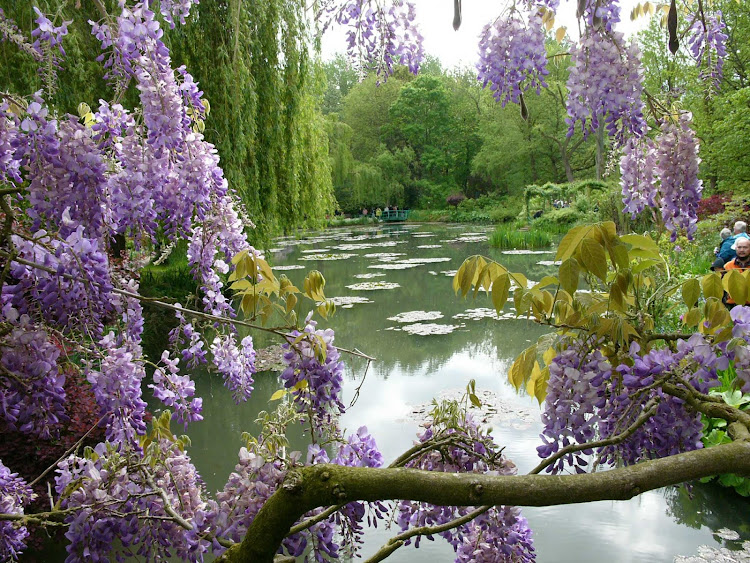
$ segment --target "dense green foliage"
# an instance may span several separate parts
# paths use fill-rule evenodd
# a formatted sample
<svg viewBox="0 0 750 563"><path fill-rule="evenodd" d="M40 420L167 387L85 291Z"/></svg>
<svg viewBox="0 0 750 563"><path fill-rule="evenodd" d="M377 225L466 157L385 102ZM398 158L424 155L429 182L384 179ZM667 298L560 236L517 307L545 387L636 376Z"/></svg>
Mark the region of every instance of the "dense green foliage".
<svg viewBox="0 0 750 563"><path fill-rule="evenodd" d="M240 194L257 229L250 237L257 242L268 241L270 236L302 227L320 226L335 209L327 144L326 123L318 107L325 80L311 47L311 35L302 1L242 2L238 0L218 0L197 5L190 16L190 24L170 30L165 24L165 40L177 65L187 65L212 107L204 131L206 138L218 148L224 172L231 188ZM61 112L75 113L77 105L83 101L95 108L100 98L106 98L101 64L95 60L100 48L86 19L97 20L101 17L94 0L82 0L74 5L62 0L49 0L39 3L48 12L73 22L64 43L68 56L59 75L59 88L51 99ZM32 58L7 42L0 42L0 55L7 63L0 70L0 90L27 92L44 87ZM20 29L32 29L35 16L32 3L18 2L6 8L6 14L17 22ZM137 91L132 86L124 93L123 104L133 108L137 102ZM104 2L111 8L117 6L115 1Z"/></svg>

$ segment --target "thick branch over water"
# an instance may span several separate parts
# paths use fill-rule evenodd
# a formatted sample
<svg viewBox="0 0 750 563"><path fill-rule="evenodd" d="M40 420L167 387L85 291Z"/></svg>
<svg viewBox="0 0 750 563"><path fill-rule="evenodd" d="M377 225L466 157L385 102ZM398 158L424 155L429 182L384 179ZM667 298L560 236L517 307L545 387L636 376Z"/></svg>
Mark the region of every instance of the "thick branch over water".
<svg viewBox="0 0 750 563"><path fill-rule="evenodd" d="M547 506L607 500L627 500L646 491L703 477L728 472L750 475L750 442L737 441L732 443L658 459L623 468L591 474L552 476L546 475L500 476L443 473L401 468L372 469L326 465L311 466L290 472L285 482L264 505L251 525L242 543L229 549L224 560L233 562L272 563L282 541L292 526L303 514L317 507L358 500L377 501L401 499L426 502L438 505L471 506L488 505Z"/></svg>

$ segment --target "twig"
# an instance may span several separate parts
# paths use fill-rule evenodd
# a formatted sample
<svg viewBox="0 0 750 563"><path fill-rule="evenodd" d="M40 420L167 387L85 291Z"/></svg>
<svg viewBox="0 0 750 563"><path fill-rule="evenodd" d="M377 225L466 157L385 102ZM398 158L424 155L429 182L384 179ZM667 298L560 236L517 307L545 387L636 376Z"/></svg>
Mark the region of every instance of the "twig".
<svg viewBox="0 0 750 563"><path fill-rule="evenodd" d="M224 324L243 326L256 330L270 333L284 338L293 340L297 337L289 333L285 333L278 330L264 327L241 320L231 319L170 304L155 298L145 297L129 291L113 287L111 291L116 294L135 299L190 316ZM15 257L13 261L28 266L76 281L85 282L90 282L68 273L58 274L56 269L21 258ZM337 350L372 361L377 359L359 351L336 346ZM0 250L0 255L10 259L12 255L8 251ZM101 286L98 282L91 281L94 285Z"/></svg>
<svg viewBox="0 0 750 563"><path fill-rule="evenodd" d="M89 430L50 466L29 484L31 487L38 482L52 470L65 458L76 449L78 448L94 429L100 425L104 419L106 415L100 418Z"/></svg>
<svg viewBox="0 0 750 563"><path fill-rule="evenodd" d="M463 516L446 523L436 526L422 526L417 528L413 528L388 540L388 542L380 548L377 553L367 560L365 563L376 563L382 561L391 555L394 551L403 546L406 540L418 535L433 535L448 531L471 521L492 508L491 504L486 506L482 506Z"/></svg>
<svg viewBox="0 0 750 563"><path fill-rule="evenodd" d="M615 436L606 439L580 444L570 444L544 460L528 473L531 474L537 474L562 457L568 454L587 449L599 448L620 443L631 435L651 417L655 412L658 405L658 399L652 398L644 407L643 411L635 421L623 432Z"/></svg>

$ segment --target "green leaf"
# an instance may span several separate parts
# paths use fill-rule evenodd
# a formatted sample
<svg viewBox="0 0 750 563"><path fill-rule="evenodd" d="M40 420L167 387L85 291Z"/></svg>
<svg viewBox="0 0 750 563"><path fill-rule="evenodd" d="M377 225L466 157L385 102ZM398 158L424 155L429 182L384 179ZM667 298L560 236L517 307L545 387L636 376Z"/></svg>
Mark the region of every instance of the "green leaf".
<svg viewBox="0 0 750 563"><path fill-rule="evenodd" d="M701 280L701 284L705 298L707 299L711 297L721 300L724 293L724 289L722 283L722 278L717 272L705 275Z"/></svg>
<svg viewBox="0 0 750 563"><path fill-rule="evenodd" d="M531 372L534 366L536 359L536 353L537 347L535 343L522 352L515 360L509 372L508 378L510 383L518 390Z"/></svg>
<svg viewBox="0 0 750 563"><path fill-rule="evenodd" d="M746 278L737 270L729 270L723 279L723 285L736 304L744 305L748 300L748 291Z"/></svg>
<svg viewBox="0 0 750 563"><path fill-rule="evenodd" d="M701 290L700 284L698 280L694 278L685 281L682 285L682 295L685 305L690 308L694 307L697 303L700 296Z"/></svg>
<svg viewBox="0 0 750 563"><path fill-rule="evenodd" d="M560 283L557 277L548 275L543 277L534 287L536 289L540 289L549 286L556 286Z"/></svg>
<svg viewBox="0 0 750 563"><path fill-rule="evenodd" d="M585 268L601 280L605 282L607 273L607 260L605 250L600 244L593 240L587 238L582 241L581 246L581 259Z"/></svg>
<svg viewBox="0 0 750 563"><path fill-rule="evenodd" d="M582 240L590 234L593 228L592 226L586 225L582 225L573 228L567 233L559 243L556 255L556 260L565 260L575 254Z"/></svg>
<svg viewBox="0 0 750 563"><path fill-rule="evenodd" d="M703 316L701 309L696 307L689 310L683 317L683 323L688 327L696 327L702 318Z"/></svg>
<svg viewBox="0 0 750 563"><path fill-rule="evenodd" d="M634 249L649 250L659 254L659 248L655 241L654 242L649 235L629 234L621 236L620 240L631 245Z"/></svg>
<svg viewBox="0 0 750 563"><path fill-rule="evenodd" d="M469 398L472 404L478 408L481 408L482 404L478 397L473 393L471 393L470 395L469 393Z"/></svg>
<svg viewBox="0 0 750 563"><path fill-rule="evenodd" d="M561 287L571 295L573 295L577 289L580 277L580 267L576 259L572 257L563 261L559 268L559 276Z"/></svg>
<svg viewBox="0 0 750 563"><path fill-rule="evenodd" d="M502 311L508 299L510 284L510 280L508 274L504 274L493 281L491 296L494 308L498 314Z"/></svg>

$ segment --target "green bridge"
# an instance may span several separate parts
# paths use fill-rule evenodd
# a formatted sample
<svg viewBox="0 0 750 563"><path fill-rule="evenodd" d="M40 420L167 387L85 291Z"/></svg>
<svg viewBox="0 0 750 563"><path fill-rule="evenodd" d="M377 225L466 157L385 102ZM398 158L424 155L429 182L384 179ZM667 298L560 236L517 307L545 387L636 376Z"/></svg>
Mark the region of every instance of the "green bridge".
<svg viewBox="0 0 750 563"><path fill-rule="evenodd" d="M394 222L395 221L406 221L411 211L409 210L396 209L398 210L389 210L381 211L379 217L375 211L370 215L380 221Z"/></svg>

